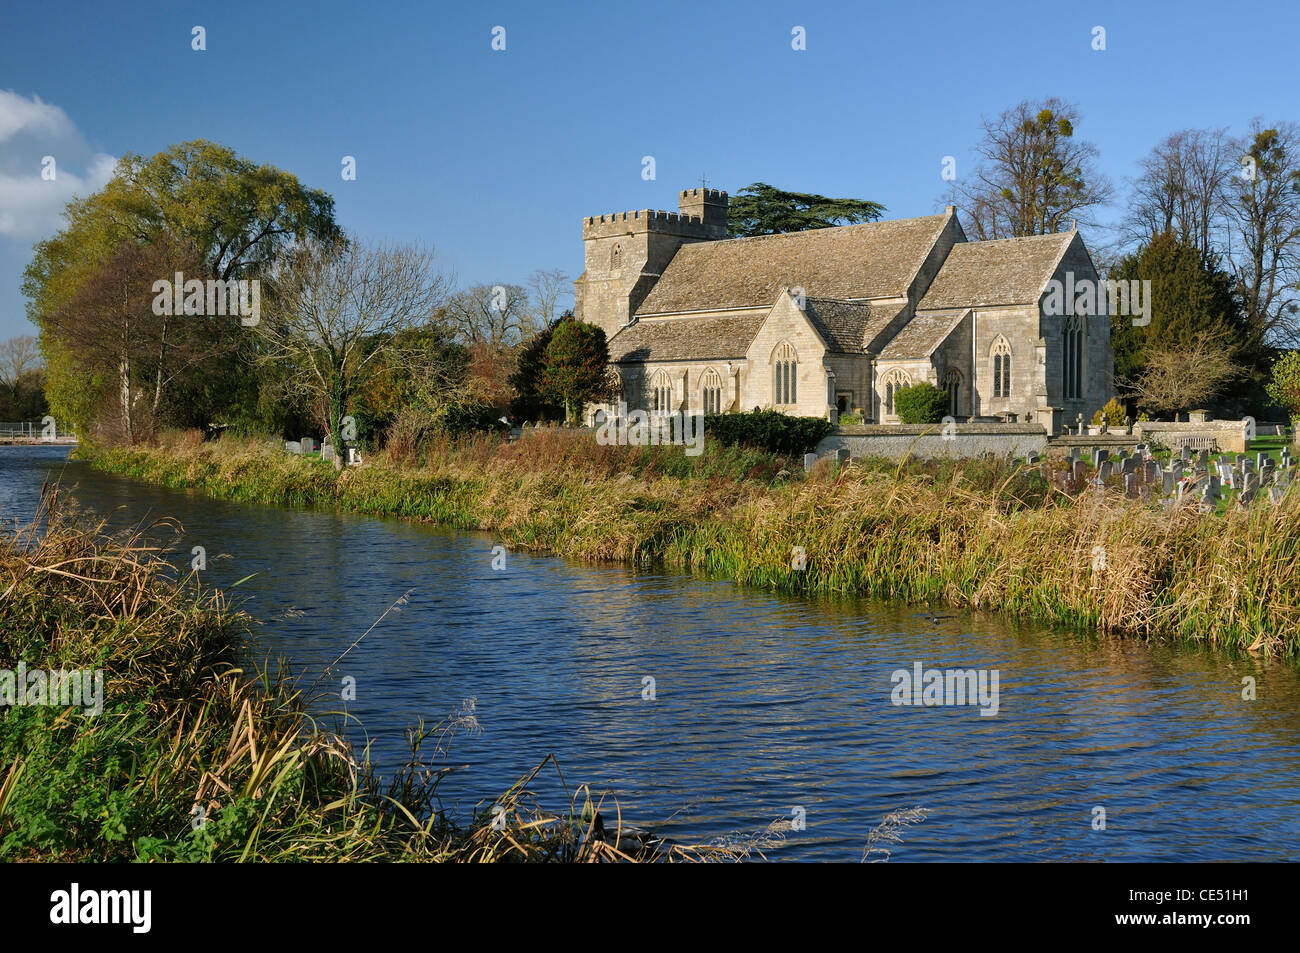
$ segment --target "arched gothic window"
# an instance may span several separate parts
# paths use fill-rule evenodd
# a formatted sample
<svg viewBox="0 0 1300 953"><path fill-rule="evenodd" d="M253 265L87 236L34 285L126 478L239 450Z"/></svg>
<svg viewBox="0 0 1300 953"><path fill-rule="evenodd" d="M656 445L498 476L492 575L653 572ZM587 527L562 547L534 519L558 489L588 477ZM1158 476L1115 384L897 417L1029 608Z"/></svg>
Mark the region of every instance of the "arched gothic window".
<svg viewBox="0 0 1300 953"><path fill-rule="evenodd" d="M1009 344L1006 339L999 336L992 346L991 351L994 391L993 398L1006 398L1011 396L1011 352Z"/></svg>
<svg viewBox="0 0 1300 953"><path fill-rule="evenodd" d="M665 415L671 412L672 399L670 382L668 376L664 371L660 370L652 380L652 392L651 411L655 414Z"/></svg>
<svg viewBox="0 0 1300 953"><path fill-rule="evenodd" d="M797 401L797 375L798 365L796 352L788 342L783 342L775 348L773 360L774 368L774 404L779 405L794 405Z"/></svg>
<svg viewBox="0 0 1300 953"><path fill-rule="evenodd" d="M911 385L910 377L903 371L899 369L894 369L885 376L884 397L884 416L893 416L895 412L894 405L894 398L898 390Z"/></svg>
<svg viewBox="0 0 1300 953"><path fill-rule="evenodd" d="M962 378L960 372L953 367L945 373L945 388L948 394L949 414L955 418L959 413L959 398Z"/></svg>
<svg viewBox="0 0 1300 953"><path fill-rule="evenodd" d="M1085 342L1084 327L1078 314L1066 317L1063 325L1062 356L1062 371L1063 395L1065 399L1079 399L1082 395L1083 359Z"/></svg>
<svg viewBox="0 0 1300 953"><path fill-rule="evenodd" d="M721 413L722 385L722 379L715 369L709 368L702 377L701 389L703 404L703 410L705 414L716 414Z"/></svg>

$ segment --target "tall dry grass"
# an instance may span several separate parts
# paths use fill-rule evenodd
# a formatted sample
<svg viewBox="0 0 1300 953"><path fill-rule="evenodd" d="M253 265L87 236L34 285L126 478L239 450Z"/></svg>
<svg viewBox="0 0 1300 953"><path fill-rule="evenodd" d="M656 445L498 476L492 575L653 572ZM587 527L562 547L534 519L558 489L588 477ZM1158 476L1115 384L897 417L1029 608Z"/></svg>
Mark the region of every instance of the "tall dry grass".
<svg viewBox="0 0 1300 953"><path fill-rule="evenodd" d="M1169 507L1082 488L1075 494L1059 492L1034 469L993 461L891 464L880 460L840 467L823 461L808 475L772 455L708 443L704 455L686 458L679 447L601 447L583 432L545 430L513 443L494 437L434 441L417 461L378 456L369 464L337 474L325 465L281 452L278 443L220 440L189 448L173 442L93 453L96 467L174 486L196 487L221 498L287 505L327 505L489 531L510 547L592 560L614 560L705 572L781 591L849 594L995 610L1042 622L1143 638L1173 638L1295 658L1300 651L1300 491L1217 514L1200 512L1191 500Z"/></svg>

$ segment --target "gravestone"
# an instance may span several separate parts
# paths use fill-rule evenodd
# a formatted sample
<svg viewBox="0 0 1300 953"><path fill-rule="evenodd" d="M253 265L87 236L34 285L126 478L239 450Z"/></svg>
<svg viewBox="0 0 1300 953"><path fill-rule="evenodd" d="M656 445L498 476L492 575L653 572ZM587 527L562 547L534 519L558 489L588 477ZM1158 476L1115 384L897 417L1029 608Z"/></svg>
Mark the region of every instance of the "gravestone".
<svg viewBox="0 0 1300 953"><path fill-rule="evenodd" d="M322 461L327 461L332 462L334 459L334 451L331 444L326 443L321 446L320 457Z"/></svg>
<svg viewBox="0 0 1300 953"><path fill-rule="evenodd" d="M1211 475L1208 480L1202 492L1202 498L1207 502L1215 502L1221 499L1220 481L1218 477Z"/></svg>
<svg viewBox="0 0 1300 953"><path fill-rule="evenodd" d="M1072 462L1071 472L1072 478L1077 481L1083 479L1083 463L1077 459Z"/></svg>
<svg viewBox="0 0 1300 953"><path fill-rule="evenodd" d="M1122 472L1125 474L1132 474L1136 469L1137 462L1134 458L1125 456L1122 460Z"/></svg>
<svg viewBox="0 0 1300 953"><path fill-rule="evenodd" d="M1189 445L1184 444L1181 448L1181 459L1185 462L1190 461L1191 454Z"/></svg>
<svg viewBox="0 0 1300 953"><path fill-rule="evenodd" d="M804 456L804 464L806 472L810 472L813 466L816 462L818 458L818 455L814 453L806 453Z"/></svg>
<svg viewBox="0 0 1300 953"><path fill-rule="evenodd" d="M303 451L301 443L297 441L285 441L285 450L290 453L297 454L301 454Z"/></svg>
<svg viewBox="0 0 1300 953"><path fill-rule="evenodd" d="M849 463L850 459L850 451L844 447L836 450L836 462L841 465Z"/></svg>
<svg viewBox="0 0 1300 953"><path fill-rule="evenodd" d="M1199 451L1198 460L1198 466L1202 468L1208 468L1210 453L1208 449L1203 449Z"/></svg>
<svg viewBox="0 0 1300 953"><path fill-rule="evenodd" d="M1102 462L1099 472L1102 480L1108 479L1112 475L1113 469L1113 464L1108 460Z"/></svg>
<svg viewBox="0 0 1300 953"><path fill-rule="evenodd" d="M305 437L300 440L301 452L305 454L316 452L319 448L313 438L309 437Z"/></svg>
<svg viewBox="0 0 1300 953"><path fill-rule="evenodd" d="M1263 470L1269 460L1267 454L1261 452L1257 454L1256 461L1256 469Z"/></svg>
<svg viewBox="0 0 1300 953"><path fill-rule="evenodd" d="M1173 472L1169 471L1163 471L1163 477L1162 492L1167 495L1172 494L1174 490L1175 481Z"/></svg>
<svg viewBox="0 0 1300 953"><path fill-rule="evenodd" d="M1269 488L1269 497L1272 504L1276 506L1281 503L1286 494L1285 488L1275 487Z"/></svg>
<svg viewBox="0 0 1300 953"><path fill-rule="evenodd" d="M1126 472L1124 475L1124 491L1126 496L1131 497L1135 495L1137 486L1136 475L1132 472Z"/></svg>

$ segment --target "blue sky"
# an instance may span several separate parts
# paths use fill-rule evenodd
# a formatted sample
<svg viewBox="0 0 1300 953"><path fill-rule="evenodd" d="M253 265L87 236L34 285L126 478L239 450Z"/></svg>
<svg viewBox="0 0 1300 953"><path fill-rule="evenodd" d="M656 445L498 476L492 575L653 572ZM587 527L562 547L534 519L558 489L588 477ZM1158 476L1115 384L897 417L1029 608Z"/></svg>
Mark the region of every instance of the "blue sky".
<svg viewBox="0 0 1300 953"><path fill-rule="evenodd" d="M1054 95L1079 104L1084 119L1076 132L1100 146L1102 167L1119 185L1158 140L1181 127L1226 127L1240 133L1251 118L1300 120L1296 5L1279 3L905 3L554 3L224 2L19 4L10 0L0 14L0 337L29 332L18 282L34 241L52 232L66 197L101 184L112 159L130 150L147 155L187 138L212 138L334 194L339 223L364 236L431 242L462 284L520 282L538 267L582 272L580 220L585 215L642 208L676 208L676 193L707 176L711 186L732 190L759 179L783 188L882 201L890 218L927 214L942 205L941 159L956 155L958 176L969 172L981 121L1024 99ZM41 156L58 160L57 182L40 180ZM357 180L341 181L343 155L357 157ZM206 27L206 52L190 49L194 25ZM806 28L807 50L791 50L793 27ZM655 156L657 179L643 181L641 158ZM1091 49L1093 26L1106 28L1106 51ZM494 26L506 28L506 51L491 50Z"/></svg>

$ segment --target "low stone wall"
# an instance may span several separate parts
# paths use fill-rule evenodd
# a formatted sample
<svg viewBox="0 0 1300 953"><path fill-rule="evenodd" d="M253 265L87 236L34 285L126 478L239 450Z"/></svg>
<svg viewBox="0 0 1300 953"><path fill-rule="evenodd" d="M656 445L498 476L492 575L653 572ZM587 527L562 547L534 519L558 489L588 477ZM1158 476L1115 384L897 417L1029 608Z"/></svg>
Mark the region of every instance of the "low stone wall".
<svg viewBox="0 0 1300 953"><path fill-rule="evenodd" d="M830 455L841 449L848 450L851 458L882 457L898 461L909 455L915 459L958 458L975 458L987 455L1026 457L1030 452L1044 454L1048 445L1047 435L1042 427L1030 424L977 423L973 424L949 424L944 431L941 425L863 425L838 428L819 443L816 449L817 455Z"/></svg>
<svg viewBox="0 0 1300 953"><path fill-rule="evenodd" d="M1177 450L1184 446L1197 450L1205 449L1241 453L1247 451L1246 426L1243 420L1217 420L1201 422L1176 422L1140 421L1133 424L1133 437L1140 442L1154 441L1161 445Z"/></svg>

